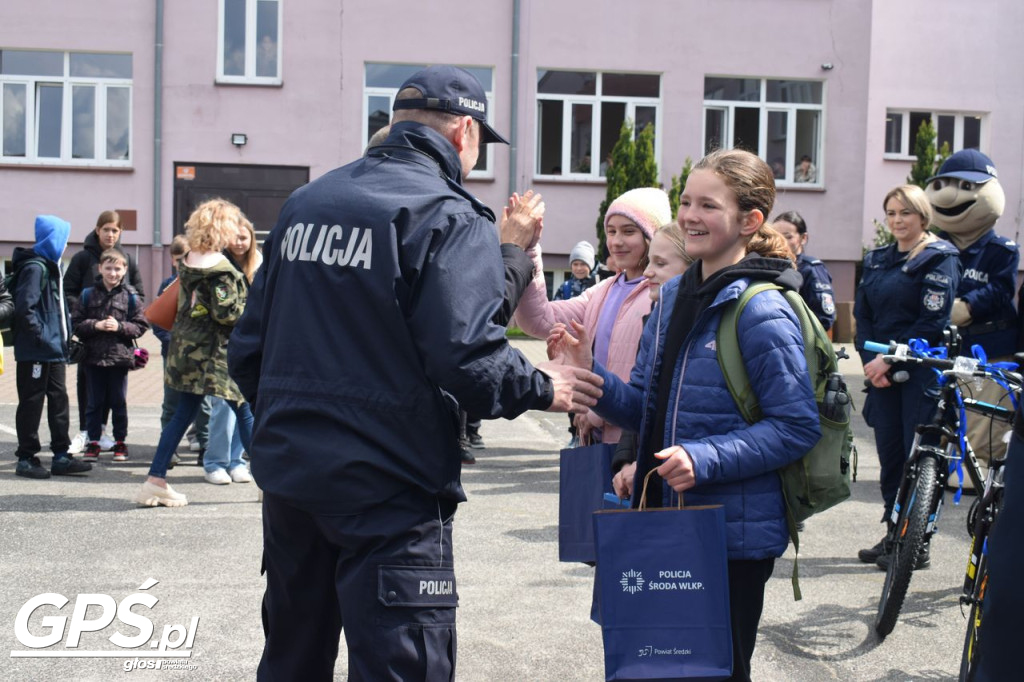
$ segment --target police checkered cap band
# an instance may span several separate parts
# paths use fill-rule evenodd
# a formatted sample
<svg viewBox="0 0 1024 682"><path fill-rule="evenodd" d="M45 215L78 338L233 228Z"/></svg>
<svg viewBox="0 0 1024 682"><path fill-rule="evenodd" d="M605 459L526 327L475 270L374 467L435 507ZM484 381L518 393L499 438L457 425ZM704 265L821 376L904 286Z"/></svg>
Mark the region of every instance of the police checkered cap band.
<svg viewBox="0 0 1024 682"><path fill-rule="evenodd" d="M481 143L500 143L509 144L508 140L496 132L487 122L487 100L483 87L472 74L461 68L445 65L429 66L417 72L404 82L399 91L411 87L417 89L423 94L423 98L403 99L396 99L393 105L393 110L408 109L427 109L443 111L455 115L469 115L481 124Z"/></svg>

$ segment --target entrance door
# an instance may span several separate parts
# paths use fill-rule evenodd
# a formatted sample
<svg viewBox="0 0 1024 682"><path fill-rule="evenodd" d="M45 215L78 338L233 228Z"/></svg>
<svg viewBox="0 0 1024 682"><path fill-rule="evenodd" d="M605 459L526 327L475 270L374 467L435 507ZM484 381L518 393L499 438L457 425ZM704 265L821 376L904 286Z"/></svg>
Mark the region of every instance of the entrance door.
<svg viewBox="0 0 1024 682"><path fill-rule="evenodd" d="M195 207L207 199L219 197L235 203L253 223L258 243L262 243L276 222L280 209L291 192L309 181L309 168L288 166L234 165L176 162L174 186L174 234L184 233L184 224Z"/></svg>

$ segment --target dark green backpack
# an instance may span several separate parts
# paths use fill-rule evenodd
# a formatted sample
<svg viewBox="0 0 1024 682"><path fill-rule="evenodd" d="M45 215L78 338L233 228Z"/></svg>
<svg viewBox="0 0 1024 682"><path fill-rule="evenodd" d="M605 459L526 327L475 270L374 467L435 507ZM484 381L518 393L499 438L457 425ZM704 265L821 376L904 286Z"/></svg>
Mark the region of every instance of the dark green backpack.
<svg viewBox="0 0 1024 682"><path fill-rule="evenodd" d="M850 417L851 401L845 382L838 370L838 357L824 328L798 292L765 282L751 284L723 313L716 338L718 360L728 388L745 420L752 425L763 417L744 365L737 332L737 323L740 313L754 295L767 290L780 290L800 322L806 360L818 409L822 436L816 445L802 457L779 470L786 508L789 533L798 557L799 551L798 524L813 515L832 507L850 496L852 432ZM792 577L795 600L801 599L798 578L798 565L795 559Z"/></svg>
<svg viewBox="0 0 1024 682"><path fill-rule="evenodd" d="M21 268L33 263L39 265L42 271L42 289L45 289L48 281L48 272L44 259L37 257L25 259L4 276L3 280L4 286L9 293L13 296L17 282L17 276Z"/></svg>

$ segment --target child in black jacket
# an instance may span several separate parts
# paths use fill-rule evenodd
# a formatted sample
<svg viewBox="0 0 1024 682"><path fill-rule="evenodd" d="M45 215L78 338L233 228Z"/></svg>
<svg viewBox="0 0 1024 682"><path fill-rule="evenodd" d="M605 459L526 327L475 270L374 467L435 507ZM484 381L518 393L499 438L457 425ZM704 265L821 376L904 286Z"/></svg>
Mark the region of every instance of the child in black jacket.
<svg viewBox="0 0 1024 682"><path fill-rule="evenodd" d="M128 423L126 396L127 373L134 365L134 340L142 335L148 327L143 312L141 297L133 287L123 281L129 263L124 253L115 247L103 252L100 259L100 273L94 286L83 291L73 310L72 319L75 332L85 345L86 352L82 363L85 369L88 383L88 404L86 416L89 443L83 456L85 460L97 461L100 451L99 440L103 424L103 416L108 410L112 413L115 444L113 455L113 461L124 461L129 457L125 442Z"/></svg>

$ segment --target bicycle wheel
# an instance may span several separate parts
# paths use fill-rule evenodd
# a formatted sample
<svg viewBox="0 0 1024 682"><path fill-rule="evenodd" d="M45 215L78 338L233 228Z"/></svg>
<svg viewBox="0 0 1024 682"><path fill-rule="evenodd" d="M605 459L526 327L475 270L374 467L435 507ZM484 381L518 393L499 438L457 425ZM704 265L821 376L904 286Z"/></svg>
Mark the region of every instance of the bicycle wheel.
<svg viewBox="0 0 1024 682"><path fill-rule="evenodd" d="M987 564L986 559L983 554L979 564L975 586L972 597L970 610L968 614L967 627L963 649L959 678L959 682L969 682L974 679L978 662L978 645L981 626L984 598L987 585Z"/></svg>
<svg viewBox="0 0 1024 682"><path fill-rule="evenodd" d="M979 508L982 501L981 497L976 497L969 508L966 519L966 526L969 537L974 538L975 525Z"/></svg>
<svg viewBox="0 0 1024 682"><path fill-rule="evenodd" d="M923 545L925 533L937 488L937 462L932 456L922 456L917 463L917 478L913 489L893 531L892 557L887 571L876 619L875 628L879 637L885 638L894 628L905 599L915 561Z"/></svg>

